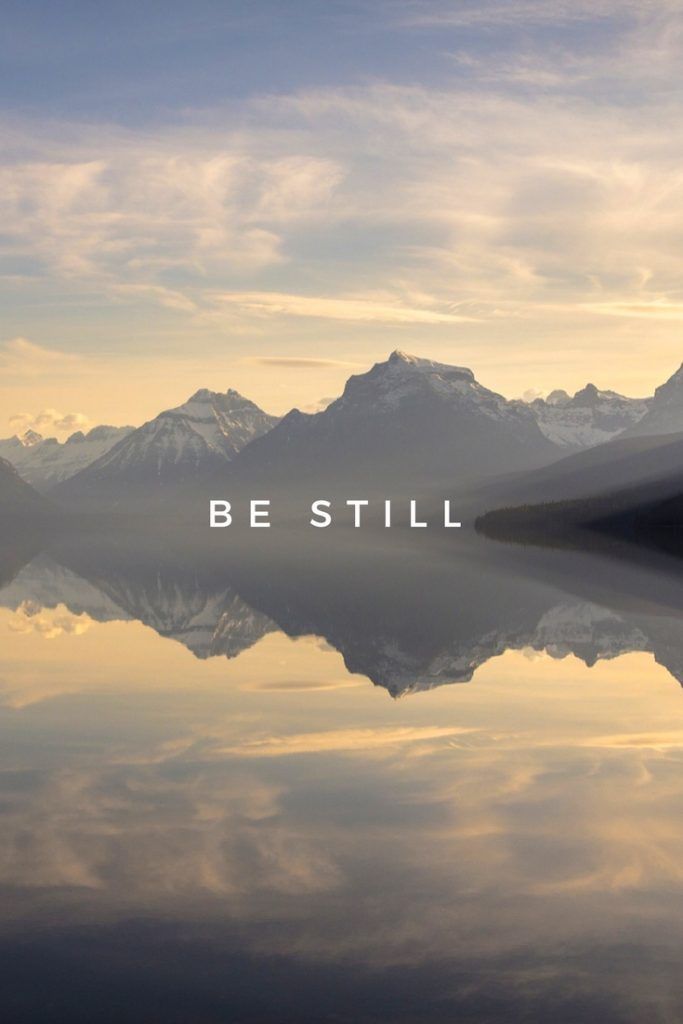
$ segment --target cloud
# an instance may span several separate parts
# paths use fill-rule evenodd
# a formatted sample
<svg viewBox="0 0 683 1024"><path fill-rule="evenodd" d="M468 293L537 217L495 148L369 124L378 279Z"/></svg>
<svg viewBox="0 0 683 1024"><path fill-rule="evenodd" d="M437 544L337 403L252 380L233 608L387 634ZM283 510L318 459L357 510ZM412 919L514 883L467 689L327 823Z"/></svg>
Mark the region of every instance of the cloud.
<svg viewBox="0 0 683 1024"><path fill-rule="evenodd" d="M26 126L16 143L36 157L0 168L5 258L33 255L65 287L88 288L122 303L152 304L211 326L227 315L242 326L276 318L323 319L342 323L447 326L544 311L539 303L610 301L654 288L665 298L681 275L676 216L683 132L673 127L665 140L653 132L651 114L635 101L617 119L610 99L560 96L510 93L507 83L478 82L482 61L472 58L467 88L429 88L379 83L257 99L243 108L240 135L226 133L218 111L193 133L179 126L142 133L93 127L91 135L73 125L57 140L48 126ZM543 55L525 59L524 75L544 73ZM315 287L310 291L290 285L309 279L315 270ZM244 281L256 282L269 271L268 287L244 287ZM287 288L278 287L278 269L287 267ZM98 160L84 158L96 147Z"/></svg>
<svg viewBox="0 0 683 1024"><path fill-rule="evenodd" d="M581 359L589 331L592 350L604 364L616 341L635 363L639 341L624 320L647 315L664 363L673 351L683 262L679 231L683 201L683 124L678 80L683 40L674 2L544 1L380 4L383 20L408 32L442 25L448 72L421 85L403 78L258 95L140 129L16 118L1 125L11 144L0 168L0 214L3 219L2 266L29 276L21 286L48 302L77 302L103 318L114 304L121 323L158 311L181 328L166 337L179 347L227 332L239 356L252 336L289 331L288 343L305 349L319 322L328 324L331 346L365 332L372 349L389 327L456 339L488 364L509 343L521 360ZM590 34L579 22L612 18L609 29ZM528 26L522 43L510 24Z"/></svg>
<svg viewBox="0 0 683 1024"><path fill-rule="evenodd" d="M406 306L400 300L388 298L382 301L360 297L322 297L270 292L244 292L240 293L225 293L216 297L217 304L231 306L259 315L271 316L275 315L357 322L376 322L394 324L438 324L472 322L475 318L444 310L424 309Z"/></svg>
<svg viewBox="0 0 683 1024"><path fill-rule="evenodd" d="M633 0L515 0L502 3L498 0L465 0L456 4L409 2L405 4L399 20L405 27L482 27L518 25L525 26L547 26L560 27L571 23L640 16L644 13L661 13L668 7L673 10L674 0Z"/></svg>
<svg viewBox="0 0 683 1024"><path fill-rule="evenodd" d="M73 372L78 362L77 357L71 354L41 346L23 337L16 337L0 344L0 368L7 374L19 376L34 376L59 373L69 373Z"/></svg>
<svg viewBox="0 0 683 1024"><path fill-rule="evenodd" d="M271 679L261 680L243 687L243 689L273 692L285 692L289 693L304 692L319 692L355 688L364 684L352 678L322 681L316 680L283 680Z"/></svg>
<svg viewBox="0 0 683 1024"><path fill-rule="evenodd" d="M7 625L10 631L24 635L36 634L45 639L54 639L61 636L79 636L88 631L93 624L93 620L86 614L73 614L64 604L59 604L53 609L38 607L31 601L23 601L9 620Z"/></svg>
<svg viewBox="0 0 683 1024"><path fill-rule="evenodd" d="M321 412L328 408L336 399L336 397L328 397L322 398L314 402L302 406L301 411L309 413L316 413Z"/></svg>
<svg viewBox="0 0 683 1024"><path fill-rule="evenodd" d="M647 733L616 733L603 736L589 737L585 739L584 746L610 749L659 750L663 751L672 750L683 751L683 730L672 730L668 731L662 729Z"/></svg>
<svg viewBox="0 0 683 1024"><path fill-rule="evenodd" d="M249 357L242 361L252 364L297 369L313 369L329 367L336 368L353 368L363 364L341 360L320 358L266 356L262 357ZM333 399L327 399L328 404Z"/></svg>
<svg viewBox="0 0 683 1024"><path fill-rule="evenodd" d="M130 298L134 299L138 297L143 299L150 298L167 308L177 311L188 313L196 313L198 309L197 303L181 292L155 284L128 283L117 285L114 290L116 294L125 299Z"/></svg>
<svg viewBox="0 0 683 1024"><path fill-rule="evenodd" d="M90 423L89 417L80 412L74 412L62 413L55 409L47 408L35 414L24 412L9 416L9 424L17 431L31 429L41 432L52 430L59 432L71 432L88 427Z"/></svg>
<svg viewBox="0 0 683 1024"><path fill-rule="evenodd" d="M261 894L268 900L289 894L296 898L335 887L340 877L333 858L311 835L302 836L296 825L283 819L280 808L282 786L248 777L215 777L215 772L194 770L189 778L169 781L153 762L141 760L135 765L120 756L118 762L110 750L99 752L99 763L59 767L48 773L38 773L26 800L14 800L0 843L0 878L4 885L13 884L32 890L43 888L98 889L103 900L116 900L121 883L129 899L165 906L179 894L202 893L238 901L242 892L255 899ZM147 803L147 827L135 827L134 816L141 800ZM120 854L115 875L106 869L116 847ZM164 763L173 761L173 747L167 746Z"/></svg>
<svg viewBox="0 0 683 1024"><path fill-rule="evenodd" d="M683 303L661 300L654 298L649 301L633 302L625 301L617 301L586 304L584 308L588 311L606 316L643 319L656 319L680 321L683 317Z"/></svg>
<svg viewBox="0 0 683 1024"><path fill-rule="evenodd" d="M113 288L156 287L162 300L170 294L157 275L178 270L201 276L227 266L245 273L283 261L281 227L317 219L325 209L345 173L338 163L320 156L297 153L256 154L221 130L200 143L188 132L169 139L163 134L109 132L92 126L92 143L84 136L65 148L38 135L31 139L36 156L0 166L0 208L6 253L33 254L57 277ZM83 158L95 148L100 155L98 159Z"/></svg>
<svg viewBox="0 0 683 1024"><path fill-rule="evenodd" d="M462 727L410 726L389 726L377 728L355 728L297 734L253 740L243 744L225 749L224 753L242 757L276 757L309 753L370 751L374 749L448 738L473 731Z"/></svg>

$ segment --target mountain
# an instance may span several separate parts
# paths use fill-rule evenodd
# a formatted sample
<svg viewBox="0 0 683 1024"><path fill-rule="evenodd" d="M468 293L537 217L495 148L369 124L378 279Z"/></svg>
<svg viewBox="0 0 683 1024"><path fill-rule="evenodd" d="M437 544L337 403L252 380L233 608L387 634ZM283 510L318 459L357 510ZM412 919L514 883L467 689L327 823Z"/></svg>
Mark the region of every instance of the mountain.
<svg viewBox="0 0 683 1024"><path fill-rule="evenodd" d="M681 573L662 572L661 564L599 559L580 551L556 551L486 545L475 536L450 543L426 559L424 545L396 544L381 534L367 543L336 543L318 534L294 533L282 544L275 531L257 541L243 536L244 544L200 543L187 550L155 529L148 535L86 535L80 530L61 535L0 593L0 605L28 615L64 604L73 614L86 614L94 621L137 620L154 629L162 638L179 642L199 658L236 657L279 628L292 638L317 636L340 652L350 673L361 674L397 697L451 683L467 683L480 666L509 650L534 649L560 659L572 653L588 665L632 651L648 651L683 683L683 646L680 627L683 606Z"/></svg>
<svg viewBox="0 0 683 1024"><path fill-rule="evenodd" d="M487 510L495 507L556 502L587 498L654 484L661 479L667 480L683 470L683 433L634 437L622 436L612 441L565 457L550 465L530 472L503 477L480 488L475 496L475 503L478 508Z"/></svg>
<svg viewBox="0 0 683 1024"><path fill-rule="evenodd" d="M93 585L81 576L57 563L41 551L29 563L24 565L14 578L0 589L0 606L14 610L23 609L29 612L33 610L55 609L61 604L65 605L72 614L79 616L85 614L96 622L127 621L132 618L101 589ZM12 539L17 535L12 531ZM41 546L45 547L45 537Z"/></svg>
<svg viewBox="0 0 683 1024"><path fill-rule="evenodd" d="M583 449L606 442L640 421L647 413L652 400L628 398L613 391L601 390L589 383L572 397L562 390L554 391L545 399L537 398L529 404L536 418L541 432L550 440L562 448L569 449Z"/></svg>
<svg viewBox="0 0 683 1024"><path fill-rule="evenodd" d="M27 483L22 479L12 465L4 459L0 459L0 517L20 520L41 518L45 513L45 503L39 494Z"/></svg>
<svg viewBox="0 0 683 1024"><path fill-rule="evenodd" d="M523 530L529 536L537 529L546 534L560 529L564 520L566 526L599 518L625 517L631 519L631 511L643 506L654 507L670 499L667 515L672 515L675 508L674 496L683 490L683 365L667 382L656 389L653 398L643 401L625 399L646 406L646 411L612 440L566 456L551 465L521 474L513 473L480 487L474 498L475 505L481 510L498 509L482 523L487 531L499 524L506 530ZM568 395L555 392L545 403L566 410Z"/></svg>
<svg viewBox="0 0 683 1024"><path fill-rule="evenodd" d="M118 548L113 555L104 542L99 555L84 550L77 541L70 553L81 573L42 553L5 582L0 561L0 607L23 611L28 615L63 605L74 615L85 615L99 623L136 620L152 628L162 637L181 643L200 659L221 656L234 658L277 628L267 618L248 606L220 576L186 563L147 561L137 548L129 552Z"/></svg>
<svg viewBox="0 0 683 1024"><path fill-rule="evenodd" d="M119 427L100 425L85 433L77 431L61 444L56 438L45 438L35 431L29 430L21 436L0 440L0 455L12 464L24 479L40 492L45 493L58 484L74 475L108 451L121 439L129 434L134 428L129 426Z"/></svg>
<svg viewBox="0 0 683 1024"><path fill-rule="evenodd" d="M627 489L602 498L598 497L573 504L572 514L592 529L616 538L659 549L679 557L683 556L683 467L676 472L643 487Z"/></svg>
<svg viewBox="0 0 683 1024"><path fill-rule="evenodd" d="M58 499L85 509L106 505L121 510L135 507L180 493L191 493L196 484L223 479L227 466L244 446L273 427L278 421L232 389L223 394L201 389L179 407L164 411L123 438L102 456L57 488L54 493Z"/></svg>
<svg viewBox="0 0 683 1024"><path fill-rule="evenodd" d="M306 504L314 497L400 495L447 491L462 499L484 485L493 487L486 508L508 502L508 487L515 501L563 500L630 485L670 471L678 455L675 449L665 450L675 438L659 436L667 426L677 427L683 438L683 367L649 399L634 399L588 385L572 396L560 390L531 403L509 400L479 384L471 370L395 352L366 372L350 377L341 396L319 412L305 413L295 409L278 421L232 390L222 394L201 389L180 407L166 411L120 439L99 457L57 485L54 492L61 501L84 510L142 511L168 502L176 509L205 510L207 497L281 494L280 505L286 505L285 497ZM16 441L28 462L46 461L45 443L32 437ZM561 457L569 452L582 461L570 463ZM80 447L70 439L61 449Z"/></svg>
<svg viewBox="0 0 683 1024"><path fill-rule="evenodd" d="M641 550L653 549L683 558L683 470L675 474L644 485L596 494L592 496L553 502L502 507L479 516L475 523L476 530L485 537L501 541L546 547L601 550L610 545L622 548L629 542ZM680 562L676 568L680 576Z"/></svg>
<svg viewBox="0 0 683 1024"><path fill-rule="evenodd" d="M340 489L346 481L370 491L409 491L419 485L456 487L463 482L506 470L520 470L552 461L561 450L541 433L532 410L523 402L509 401L479 384L470 369L442 364L394 351L387 360L348 380L342 396L315 415L292 410L275 428L246 447L234 464L236 478L265 486L283 484L300 489L307 487Z"/></svg>
<svg viewBox="0 0 683 1024"><path fill-rule="evenodd" d="M63 603L73 614L86 614L95 621L136 620L152 628L161 636L181 643L200 659L218 656L235 657L276 628L272 622L246 604L231 584L221 545L208 549L201 544L185 548L186 535L182 535L183 547L176 547L175 539L156 528L146 534L143 527L132 534L117 535L115 531L93 532L81 529L63 531L47 540L47 551L22 570L10 585L0 592L0 605L16 609L51 608Z"/></svg>
<svg viewBox="0 0 683 1024"><path fill-rule="evenodd" d="M650 401L646 414L624 432L626 436L647 436L683 432L683 365L663 384L656 389L654 396Z"/></svg>

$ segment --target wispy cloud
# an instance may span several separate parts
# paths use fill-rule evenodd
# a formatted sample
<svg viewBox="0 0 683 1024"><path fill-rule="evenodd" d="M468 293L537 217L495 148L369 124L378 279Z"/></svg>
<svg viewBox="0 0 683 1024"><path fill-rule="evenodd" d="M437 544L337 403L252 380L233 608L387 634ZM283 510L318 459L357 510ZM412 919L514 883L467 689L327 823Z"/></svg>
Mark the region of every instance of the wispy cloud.
<svg viewBox="0 0 683 1024"><path fill-rule="evenodd" d="M78 361L75 355L48 348L41 346L22 337L17 337L0 344L0 367L5 373L24 376L33 376L42 375L47 372L54 373L72 373Z"/></svg>
<svg viewBox="0 0 683 1024"><path fill-rule="evenodd" d="M225 305L263 315L278 315L357 322L375 322L395 324L437 324L473 322L476 318L447 311L407 306L400 301L370 299L361 297L322 297L270 292L240 292L218 295L214 300L218 306Z"/></svg>
<svg viewBox="0 0 683 1024"><path fill-rule="evenodd" d="M313 219L322 213L343 176L342 168L331 160L307 154L259 156L246 150L238 140L221 145L219 132L197 144L187 137L181 143L182 132L174 138L108 132L92 127L100 157L95 160L85 158L90 148L85 137L66 148L43 138L34 157L0 167L0 210L4 222L5 253L29 253L41 259L48 269L66 278L92 278L130 287L154 284L154 274L178 269L204 275L219 261L235 269L254 271L283 260L281 226Z"/></svg>
<svg viewBox="0 0 683 1024"><path fill-rule="evenodd" d="M399 22L407 27L423 26L462 27L523 25L527 26L542 25L560 26L572 23L641 15L661 12L668 8L673 11L676 0L598 0L511 0L504 2L497 0L461 0L457 3L430 2L422 3L417 0L408 0L400 6Z"/></svg>
<svg viewBox="0 0 683 1024"><path fill-rule="evenodd" d="M624 300L617 300L609 302L586 304L585 308L591 312L606 316L642 319L655 319L679 321L683 319L683 302L673 302L654 298L649 301L631 302Z"/></svg>
<svg viewBox="0 0 683 1024"><path fill-rule="evenodd" d="M22 288L21 318L30 293L67 308L75 302L101 323L140 324L179 325L164 336L165 353L223 339L232 356L245 356L253 339L277 334L303 358L335 356L352 337L355 352L383 349L388 329L399 328L430 348L434 338L464 344L491 365L505 346L514 346L518 359L554 359L547 341L560 339L565 359L580 359L587 339L604 364L616 340L637 355L638 340L615 321L648 317L662 373L675 347L683 258L679 244L683 203L683 134L678 74L683 54L683 32L673 0L625 1L474 0L466 3L402 3L379 5L386 25L410 33L441 27L448 71L429 82L381 79L258 95L140 129L16 118L3 124L11 155L0 165L0 266L12 295ZM584 23L607 20L610 31L588 32ZM121 345L134 347L134 329L121 332ZM314 335L324 322L325 344Z"/></svg>
<svg viewBox="0 0 683 1024"><path fill-rule="evenodd" d="M251 364L296 369L313 369L329 367L334 368L352 368L363 364L341 360L303 357L269 356L256 356L254 357L246 357L243 361Z"/></svg>
<svg viewBox="0 0 683 1024"><path fill-rule="evenodd" d="M473 731L459 727L412 726L386 727L377 728L351 728L298 734L254 740L235 747L226 748L225 753L243 757L275 757L310 753L370 751L374 749L448 738Z"/></svg>
<svg viewBox="0 0 683 1024"><path fill-rule="evenodd" d="M618 112L605 96L598 101L537 93L520 96L475 84L481 68L473 62L474 88L429 88L382 83L257 99L246 109L241 134L225 135L218 112L197 132L169 128L150 135L93 128L94 142L72 125L66 143L26 124L16 143L36 156L0 168L5 259L31 256L66 288L84 288L123 303L150 304L212 325L220 315L238 317L241 325L279 318L322 319L343 323L442 326L481 322L562 298L573 303L619 300L634 289L667 297L681 273L677 216L683 185L679 171L683 134L673 123L665 139L638 103ZM299 282L315 269L315 288L277 287L278 274ZM527 77L546 73L529 58L523 68ZM217 288L227 278L242 286ZM86 159L95 144L100 156Z"/></svg>

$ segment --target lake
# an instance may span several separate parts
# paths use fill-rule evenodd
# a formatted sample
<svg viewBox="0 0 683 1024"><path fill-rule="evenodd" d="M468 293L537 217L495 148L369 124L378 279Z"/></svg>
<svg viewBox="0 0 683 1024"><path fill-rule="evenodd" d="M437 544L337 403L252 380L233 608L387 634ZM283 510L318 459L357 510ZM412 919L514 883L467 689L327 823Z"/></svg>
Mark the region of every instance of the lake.
<svg viewBox="0 0 683 1024"><path fill-rule="evenodd" d="M236 532L198 546L172 537L111 532L6 539L0 608L0 941L4 1018L16 1022L111 1022L133 1024L417 1024L421 1022L672 1024L683 1016L680 950L683 943L683 581L677 560L627 549L585 552L525 548L487 542L463 528L443 537L418 531L310 533L250 538Z"/></svg>

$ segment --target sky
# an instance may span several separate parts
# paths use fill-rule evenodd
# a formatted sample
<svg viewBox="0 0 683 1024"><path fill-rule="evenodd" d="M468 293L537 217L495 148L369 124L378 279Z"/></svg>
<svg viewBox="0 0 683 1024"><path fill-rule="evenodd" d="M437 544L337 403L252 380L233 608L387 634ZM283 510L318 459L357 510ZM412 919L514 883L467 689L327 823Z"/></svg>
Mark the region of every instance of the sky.
<svg viewBox="0 0 683 1024"><path fill-rule="evenodd" d="M482 383L510 397L593 383L632 395L649 395L683 360L683 0L248 0L92 3L88 0L5 0L0 55L0 303L0 435L31 424L63 438L77 424L142 422L201 388L238 389L273 413L312 408L340 392L346 379L397 349L472 368Z"/></svg>

